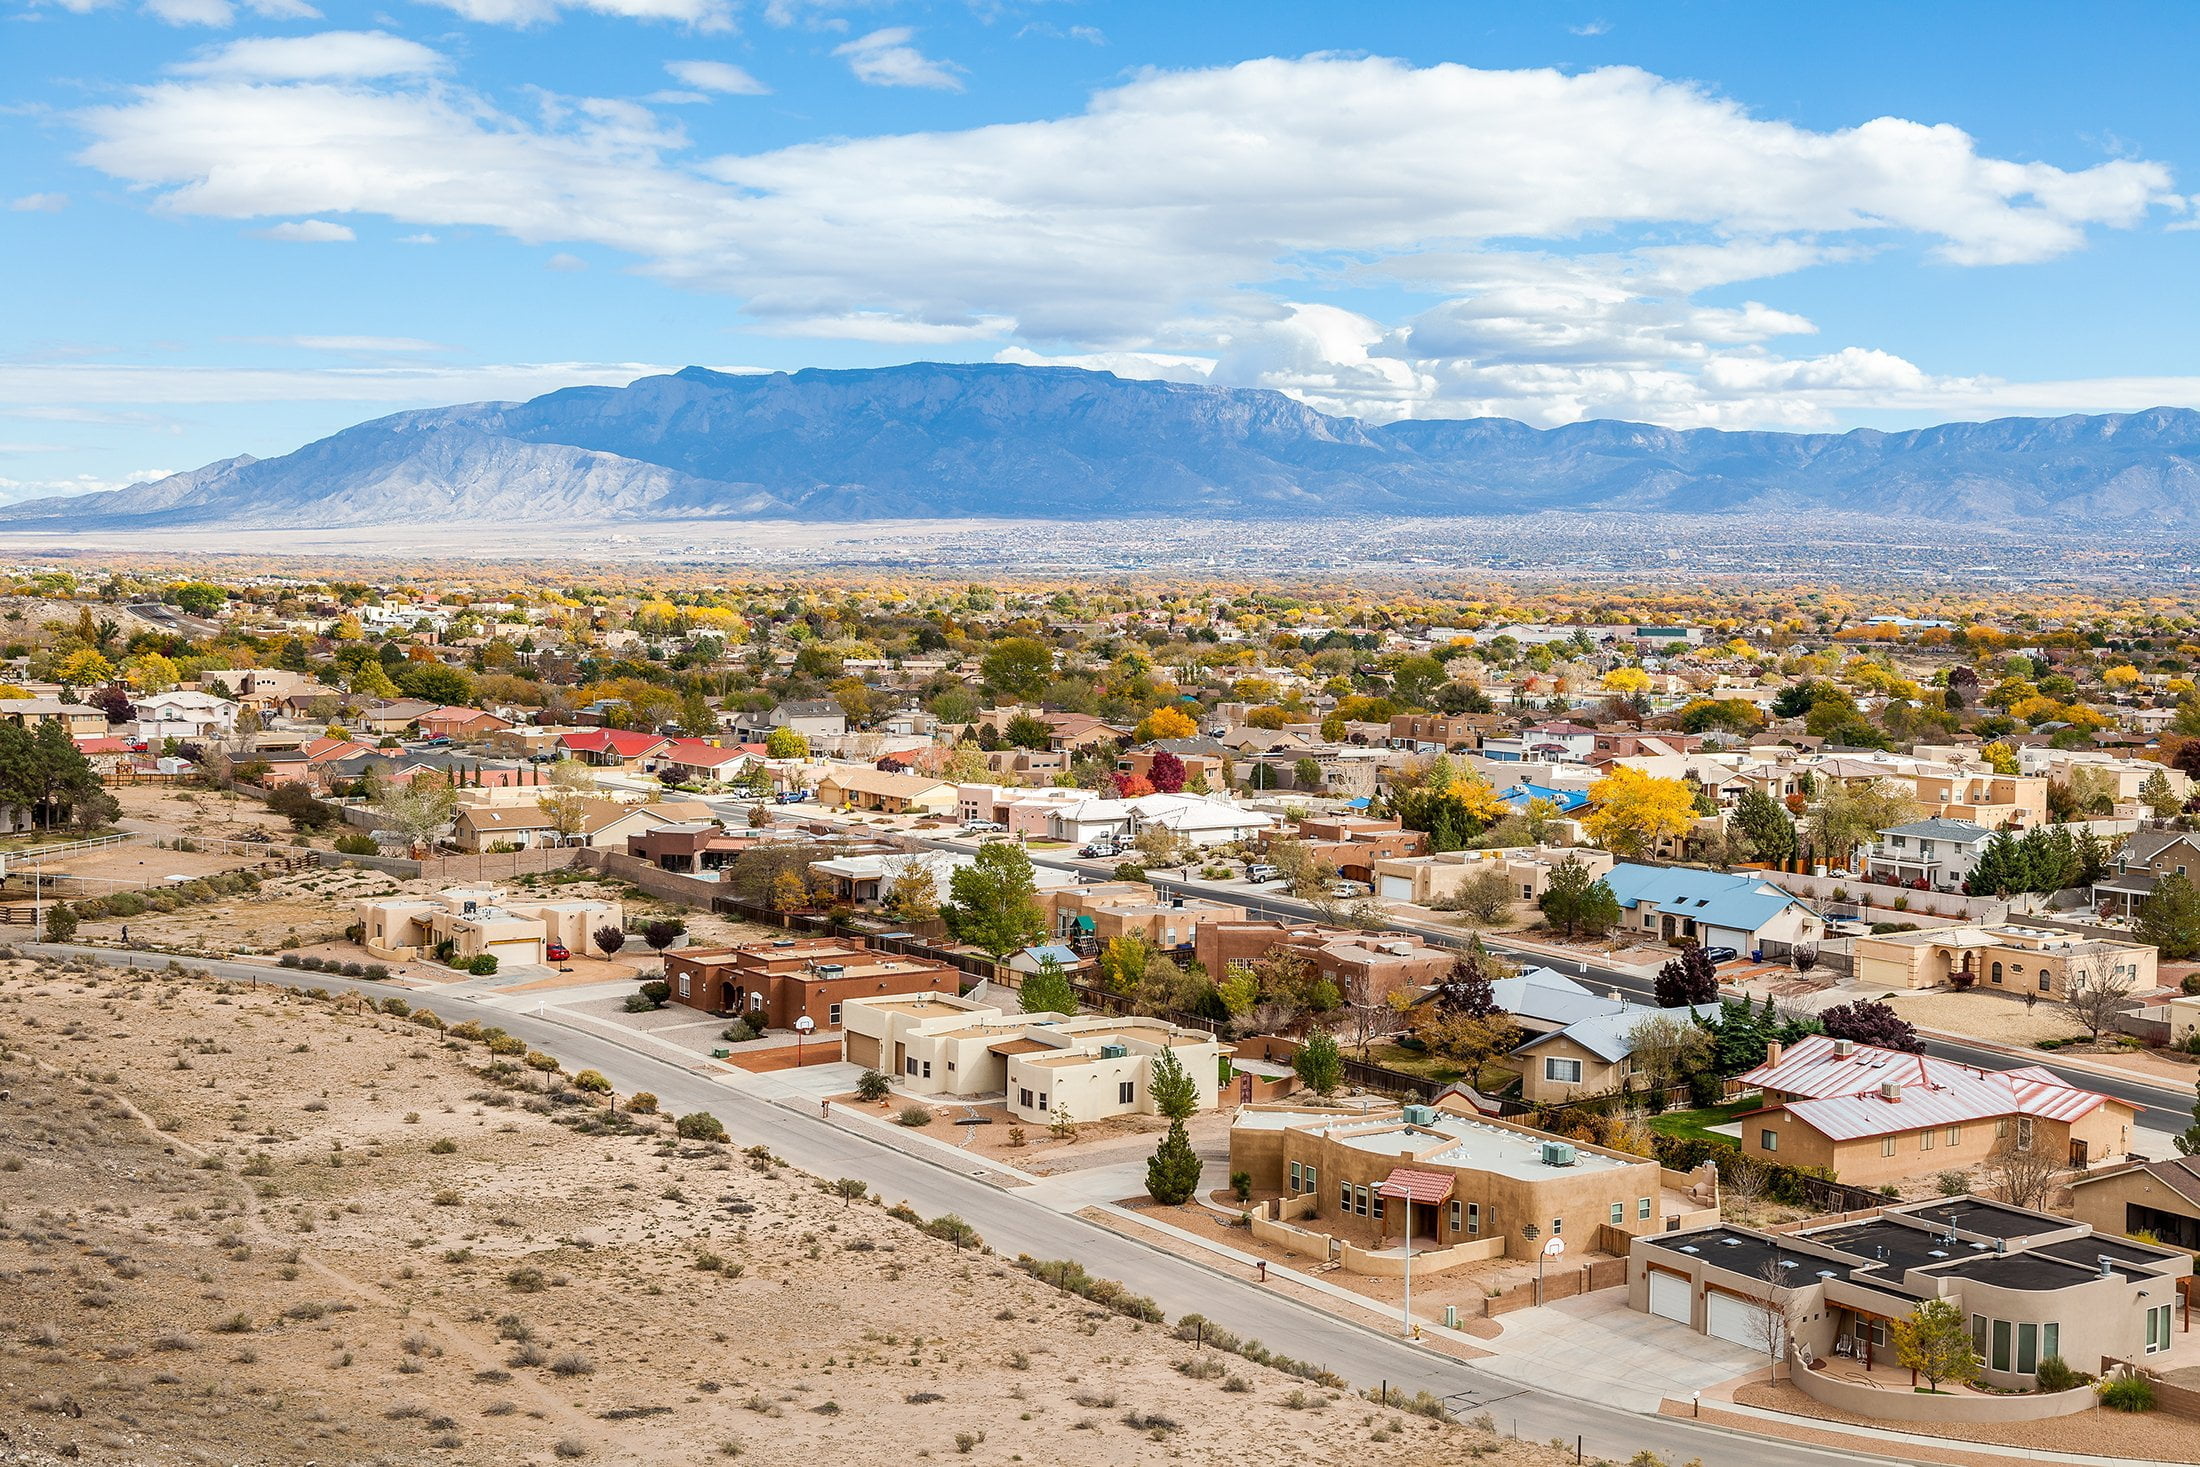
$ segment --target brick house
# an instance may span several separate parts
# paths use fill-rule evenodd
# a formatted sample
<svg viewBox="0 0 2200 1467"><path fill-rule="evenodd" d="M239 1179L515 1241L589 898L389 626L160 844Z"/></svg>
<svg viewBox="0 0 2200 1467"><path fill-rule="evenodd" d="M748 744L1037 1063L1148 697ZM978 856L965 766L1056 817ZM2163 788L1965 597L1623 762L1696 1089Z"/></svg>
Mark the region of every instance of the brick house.
<svg viewBox="0 0 2200 1467"><path fill-rule="evenodd" d="M954 967L928 959L879 954L855 939L806 938L722 948L669 950L663 959L671 1001L709 1012L741 1015L766 1028L792 1029L797 1018L808 1016L821 1032L841 1026L842 1004L849 999L959 991L960 974Z"/></svg>

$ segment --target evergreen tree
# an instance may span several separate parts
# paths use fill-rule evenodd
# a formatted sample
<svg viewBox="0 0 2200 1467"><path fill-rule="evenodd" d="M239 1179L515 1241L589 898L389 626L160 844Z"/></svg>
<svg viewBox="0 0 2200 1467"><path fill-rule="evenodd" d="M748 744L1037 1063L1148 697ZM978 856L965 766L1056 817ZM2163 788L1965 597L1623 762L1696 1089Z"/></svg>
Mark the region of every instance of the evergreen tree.
<svg viewBox="0 0 2200 1467"><path fill-rule="evenodd" d="M1998 830L1986 841L1965 883L1965 890L1969 895L2006 897L2030 889L2024 854L2015 838L2006 830Z"/></svg>
<svg viewBox="0 0 2200 1467"><path fill-rule="evenodd" d="M1317 1027L1307 1034L1292 1061L1294 1070L1304 1085L1324 1097L1333 1094L1342 1084L1342 1057L1335 1040L1328 1030Z"/></svg>
<svg viewBox="0 0 2200 1467"><path fill-rule="evenodd" d="M1731 821L1748 839L1758 858L1777 865L1793 860L1799 852L1799 840L1794 822L1785 809L1767 793L1758 789L1751 789L1743 794L1736 804Z"/></svg>
<svg viewBox="0 0 2200 1467"><path fill-rule="evenodd" d="M2171 873L2158 878L2154 891L2138 910L2132 926L2139 940L2155 945L2162 959L2174 961L2200 956L2200 894L2187 877Z"/></svg>
<svg viewBox="0 0 2200 1467"><path fill-rule="evenodd" d="M2196 1098L2192 1111L2193 1121L2184 1131L2173 1137L2173 1143L2180 1155L2190 1156L2200 1154L2200 1081L2196 1081Z"/></svg>
<svg viewBox="0 0 2200 1467"><path fill-rule="evenodd" d="M1578 858L1569 856L1552 867L1545 890L1537 902L1547 922L1562 929L1569 938L1579 932L1598 936L1618 921L1619 910L1616 898L1602 878L1592 878L1586 866Z"/></svg>
<svg viewBox="0 0 2200 1467"><path fill-rule="evenodd" d="M1171 1050L1165 1048L1153 1059L1150 1091L1157 1112L1174 1122L1180 1123L1197 1112L1201 1095L1197 1083Z"/></svg>
<svg viewBox="0 0 2200 1467"><path fill-rule="evenodd" d="M1163 1205L1177 1205L1186 1202L1196 1193L1202 1168L1201 1160L1192 1147L1182 1119L1171 1120L1168 1131L1149 1161L1147 1169L1147 1190L1154 1201Z"/></svg>
<svg viewBox="0 0 2200 1467"><path fill-rule="evenodd" d="M1050 957L1043 960L1038 970L1023 980L1019 993L1022 1013L1057 1013L1074 1017L1078 1012L1078 1002L1068 976L1058 961Z"/></svg>

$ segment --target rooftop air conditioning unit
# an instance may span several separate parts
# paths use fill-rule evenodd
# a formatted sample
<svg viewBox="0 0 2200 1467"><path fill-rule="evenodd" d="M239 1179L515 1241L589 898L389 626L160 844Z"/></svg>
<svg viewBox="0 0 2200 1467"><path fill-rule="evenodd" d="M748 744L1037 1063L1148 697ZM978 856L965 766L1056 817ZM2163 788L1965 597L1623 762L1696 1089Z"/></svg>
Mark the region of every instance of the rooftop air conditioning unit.
<svg viewBox="0 0 2200 1467"><path fill-rule="evenodd" d="M1854 1041L1843 1038L1838 1038L1833 1041L1832 1049L1835 1058L1848 1058L1853 1056L1854 1050Z"/></svg>
<svg viewBox="0 0 2200 1467"><path fill-rule="evenodd" d="M1403 1107L1403 1120L1408 1125L1425 1127L1434 1124L1434 1111L1432 1107L1416 1104Z"/></svg>
<svg viewBox="0 0 2200 1467"><path fill-rule="evenodd" d="M1110 1059L1119 1059L1127 1057L1128 1052L1126 1044L1118 1042L1109 1042L1101 1045L1099 1051L1100 1057Z"/></svg>
<svg viewBox="0 0 2200 1467"><path fill-rule="evenodd" d="M1557 1141L1546 1141L1541 1144L1541 1160L1544 1165L1555 1167L1568 1167L1576 1164L1578 1153L1576 1147L1569 1143Z"/></svg>
<svg viewBox="0 0 2200 1467"><path fill-rule="evenodd" d="M1883 1100L1892 1101L1900 1101L1902 1092L1900 1081L1890 1079L1881 1082L1878 1089L1878 1093Z"/></svg>
<svg viewBox="0 0 2200 1467"><path fill-rule="evenodd" d="M842 977L845 971L844 966L839 964L821 964L816 967L816 972L819 977L827 979Z"/></svg>

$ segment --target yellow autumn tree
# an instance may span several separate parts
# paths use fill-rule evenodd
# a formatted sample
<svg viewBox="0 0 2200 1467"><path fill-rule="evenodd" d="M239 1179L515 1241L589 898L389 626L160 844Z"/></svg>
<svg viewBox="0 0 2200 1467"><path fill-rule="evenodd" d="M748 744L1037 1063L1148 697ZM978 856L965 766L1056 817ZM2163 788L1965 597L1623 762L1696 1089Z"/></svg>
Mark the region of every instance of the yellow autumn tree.
<svg viewBox="0 0 2200 1467"><path fill-rule="evenodd" d="M1998 775L2014 775L2018 773L2018 759L2015 747L2003 740L1995 740L1981 747L1978 754Z"/></svg>
<svg viewBox="0 0 2200 1467"><path fill-rule="evenodd" d="M1651 680L1648 673L1636 666L1621 666L1605 674L1600 681L1607 691L1629 696L1647 693L1651 687Z"/></svg>
<svg viewBox="0 0 2200 1467"><path fill-rule="evenodd" d="M56 667L54 675L56 681L70 688L96 687L110 682L115 676L115 667L107 658L95 650L86 648L72 654Z"/></svg>
<svg viewBox="0 0 2200 1467"><path fill-rule="evenodd" d="M1694 826L1694 795L1686 781L1654 777L1640 770L1621 766L1590 786L1589 795L1595 808L1583 821L1584 829L1600 846L1622 857L1638 857L1653 853L1662 839L1683 837Z"/></svg>
<svg viewBox="0 0 2200 1467"><path fill-rule="evenodd" d="M2135 686L2141 680L2141 675L2135 667L2128 664L2120 664L2106 669L2102 675L2103 682L2111 689L2122 690Z"/></svg>
<svg viewBox="0 0 2200 1467"><path fill-rule="evenodd" d="M1158 740L1190 738L1197 734L1197 725L1191 717L1176 708L1162 707L1153 710L1142 719L1134 731L1134 740L1141 743Z"/></svg>

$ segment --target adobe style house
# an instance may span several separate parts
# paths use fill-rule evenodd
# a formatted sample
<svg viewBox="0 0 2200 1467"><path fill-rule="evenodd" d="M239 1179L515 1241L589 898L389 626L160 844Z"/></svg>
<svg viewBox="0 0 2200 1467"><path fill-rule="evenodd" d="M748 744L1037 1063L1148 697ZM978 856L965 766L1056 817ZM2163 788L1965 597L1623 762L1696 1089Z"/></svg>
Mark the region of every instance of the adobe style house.
<svg viewBox="0 0 2200 1467"><path fill-rule="evenodd" d="M2073 1217L2100 1232L2133 1235L2144 1233L2166 1246L2200 1253L2200 1156L2177 1156L2096 1170L2070 1180Z"/></svg>
<svg viewBox="0 0 2200 1467"><path fill-rule="evenodd" d="M1470 751L1476 748L1482 736L1503 728L1507 722L1502 714L1395 714L1389 719L1386 742L1392 747L1424 752Z"/></svg>
<svg viewBox="0 0 2200 1467"><path fill-rule="evenodd" d="M1870 1187L1912 1179L1922 1174L1980 1166L2003 1144L2044 1152L2057 1165L2080 1169L2128 1155L2136 1113L2129 1102L2077 1088L2040 1066L1994 1071L1814 1034L1789 1047L1769 1044L1766 1063L1738 1077L1738 1083L1763 1089L1764 1107L1739 1118L1743 1153L1791 1165L1825 1167L1846 1184Z"/></svg>
<svg viewBox="0 0 2200 1467"><path fill-rule="evenodd" d="M1240 1107L1231 1126L1229 1170L1249 1173L1255 1194L1273 1197L1255 1217L1254 1235L1296 1251L1335 1258L1356 1272L1397 1272L1406 1233L1411 1228L1416 1274L1498 1257L1536 1257L1553 1236L1578 1251L1596 1247L1603 1225L1632 1235L1700 1225L1718 1218L1717 1176L1666 1172L1654 1160L1557 1138L1528 1127L1473 1115L1448 1098L1439 1104L1365 1113L1288 1105Z"/></svg>
<svg viewBox="0 0 2200 1467"><path fill-rule="evenodd" d="M1197 897L1162 895L1145 882L1116 881L1056 887L1039 893L1039 899L1048 912L1049 929L1056 938L1082 953L1097 951L1118 937L1132 936L1163 950L1195 947L1198 928L1210 922L1245 921L1243 907Z"/></svg>
<svg viewBox="0 0 2200 1467"><path fill-rule="evenodd" d="M1119 1115L1156 1113L1150 1090L1153 1061L1164 1049L1173 1053L1198 1088L1200 1109L1213 1109L1219 1102L1220 1063L1231 1047L1205 1032L1137 1016L1014 1014L942 991L897 998L851 1000L845 1008L846 1059L893 1076L898 1087L912 1094L965 1097L1001 1095L1012 1114L1026 1124L1046 1124L1058 1109L1080 1123Z"/></svg>
<svg viewBox="0 0 2200 1467"><path fill-rule="evenodd" d="M1634 930L1654 941L1677 946L1691 941L1706 946L1730 946L1742 953L1771 943L1787 946L1820 940L1824 932L1824 921L1812 908L1770 880L1749 873L1729 874L1689 868L1663 868L1621 862L1603 876L1623 911L1619 931Z"/></svg>
<svg viewBox="0 0 2200 1467"><path fill-rule="evenodd" d="M845 1003L857 1000L958 989L959 974L952 966L927 959L878 953L856 939L806 938L719 948L668 950L663 960L671 1001L710 1012L745 1017L761 1028L793 1029L796 1019L808 1016L819 1031L841 1028Z"/></svg>
<svg viewBox="0 0 2200 1467"><path fill-rule="evenodd" d="M1219 982L1232 966L1249 966L1279 951L1288 951L1336 986L1338 992L1354 1002L1376 1002L1399 990L1426 986L1448 974L1457 956L1449 950L1432 946L1414 933L1371 933L1284 922L1216 920L1200 924L1193 939L1196 959Z"/></svg>
<svg viewBox="0 0 2200 1467"><path fill-rule="evenodd" d="M1526 846L1447 852L1373 861L1371 882L1379 899L1425 905L1458 895L1471 880L1493 869L1505 876L1515 901L1535 901L1546 890L1551 870L1567 859L1579 860L1593 879L1611 870L1615 859L1607 852L1591 847Z"/></svg>
<svg viewBox="0 0 2200 1467"><path fill-rule="evenodd" d="M1871 1218L1778 1235L1724 1224L1637 1236L1628 1254L1629 1307L1762 1352L1769 1332L1789 1337L1802 1361L1849 1358L1864 1366L1897 1364L1888 1329L1926 1299L1945 1299L1968 1316L1984 1384L2003 1392L2035 1389L2039 1362L2052 1355L2079 1369L2098 1372L2104 1359L2144 1362L2174 1349L2179 1283L2193 1272L2190 1253L2105 1235L2086 1223L1970 1196L1885 1207ZM1903 1419L1930 1419L1906 1410Z"/></svg>
<svg viewBox="0 0 2200 1467"><path fill-rule="evenodd" d="M542 900L510 897L493 887L454 887L427 898L377 898L356 904L362 944L375 958L404 963L434 956L448 942L451 957L496 956L501 965L544 963L548 944L557 943L580 956L604 957L593 935L604 926L623 929L624 913L619 903L593 900Z"/></svg>
<svg viewBox="0 0 2200 1467"><path fill-rule="evenodd" d="M886 772L863 766L840 766L819 778L814 788L816 801L828 808L848 808L896 814L907 813L948 814L957 807L957 786L929 776Z"/></svg>
<svg viewBox="0 0 2200 1467"><path fill-rule="evenodd" d="M1427 851L1428 837L1425 832L1404 830L1397 820L1345 816L1303 817L1288 835L1305 843L1311 855L1332 864L1343 878L1372 883L1374 862L1418 856ZM1266 838L1271 842L1281 837L1272 832Z"/></svg>
<svg viewBox="0 0 2200 1467"><path fill-rule="evenodd" d="M627 854L670 872L697 874L719 870L758 845L754 831L738 834L729 831L713 820L687 820L629 834L625 846Z"/></svg>
<svg viewBox="0 0 2200 1467"><path fill-rule="evenodd" d="M1955 982L2017 994L2059 999L2066 997L2071 974L2126 978L2133 993L2144 993L2156 987L2157 951L2152 945L2086 937L2062 930L2007 923L1939 927L1920 931L1856 937L1852 954L1857 984L1867 988L1927 988Z"/></svg>

